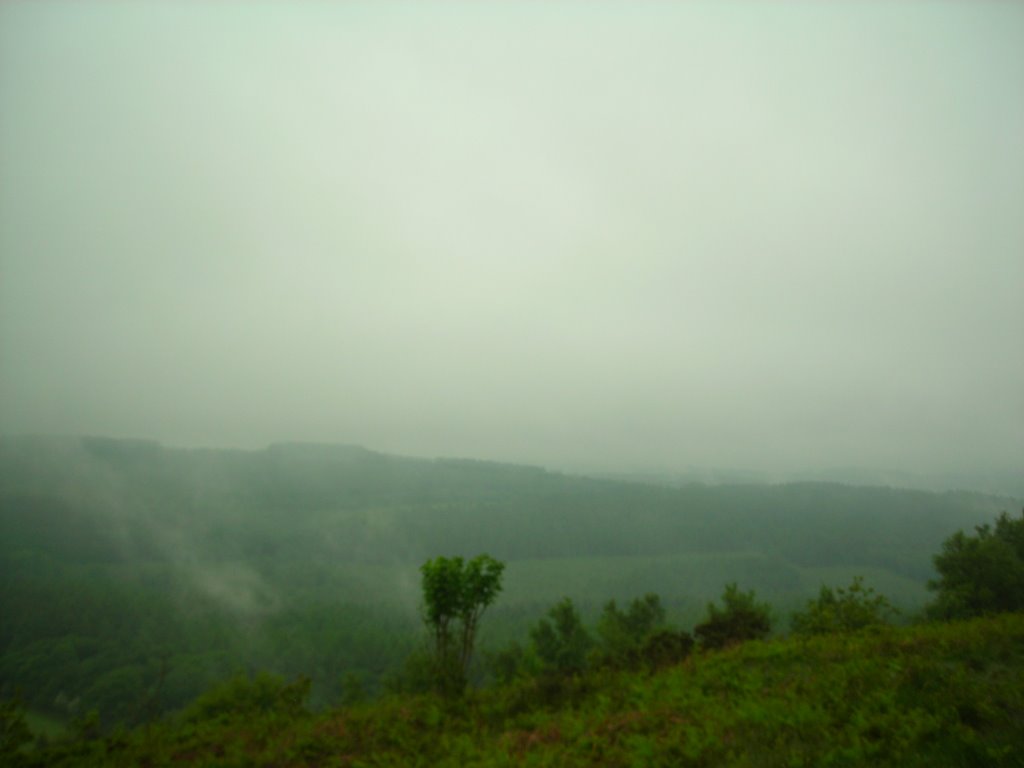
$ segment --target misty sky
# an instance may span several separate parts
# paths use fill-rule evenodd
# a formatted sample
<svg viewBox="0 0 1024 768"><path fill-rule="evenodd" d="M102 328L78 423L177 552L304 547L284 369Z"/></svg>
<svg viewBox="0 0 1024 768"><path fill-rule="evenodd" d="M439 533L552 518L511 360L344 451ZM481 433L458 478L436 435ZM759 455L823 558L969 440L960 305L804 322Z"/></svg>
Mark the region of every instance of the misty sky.
<svg viewBox="0 0 1024 768"><path fill-rule="evenodd" d="M0 3L0 431L145 436L174 445L257 446L280 440L347 442L392 452L615 467L729 466L776 471L849 464L909 470L1024 468L1024 5L1009 3L539 3L503 4L34 2Z"/></svg>

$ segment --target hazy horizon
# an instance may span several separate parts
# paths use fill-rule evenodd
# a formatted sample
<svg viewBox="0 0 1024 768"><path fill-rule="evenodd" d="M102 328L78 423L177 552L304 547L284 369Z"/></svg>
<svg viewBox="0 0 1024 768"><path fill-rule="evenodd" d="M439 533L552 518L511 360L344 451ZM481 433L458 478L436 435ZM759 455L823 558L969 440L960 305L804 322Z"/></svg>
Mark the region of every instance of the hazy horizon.
<svg viewBox="0 0 1024 768"><path fill-rule="evenodd" d="M1024 470L1024 6L998 3L830 4L588 4L43 2L0 4L0 433L91 434L152 439L175 446L260 448L284 441L347 443L411 456L459 456L547 465L671 469L724 466L770 473L857 466L919 473Z"/></svg>

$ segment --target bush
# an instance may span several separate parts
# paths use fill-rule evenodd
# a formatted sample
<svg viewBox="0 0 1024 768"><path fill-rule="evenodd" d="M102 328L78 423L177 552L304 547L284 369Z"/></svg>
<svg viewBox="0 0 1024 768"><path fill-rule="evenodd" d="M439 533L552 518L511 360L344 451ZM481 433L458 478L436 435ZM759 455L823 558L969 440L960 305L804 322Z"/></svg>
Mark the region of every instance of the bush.
<svg viewBox="0 0 1024 768"><path fill-rule="evenodd" d="M694 643L694 639L690 634L684 631L675 631L668 629L661 629L649 635L638 652L639 661L651 671L676 664L684 660L691 653Z"/></svg>
<svg viewBox="0 0 1024 768"><path fill-rule="evenodd" d="M976 535L970 537L960 530L945 541L941 552L934 557L934 563L940 578L929 582L929 588L937 592L937 598L928 610L931 617L944 619L969 617L1024 609L1024 511L1019 519L1012 519L1004 512L997 518L994 528L988 524L976 527Z"/></svg>
<svg viewBox="0 0 1024 768"><path fill-rule="evenodd" d="M803 635L816 635L856 631L868 626L887 624L896 610L884 596L878 594L871 588L864 586L862 577L854 577L850 587L833 589L823 585L817 599L809 601L806 611L794 613L791 620L793 632Z"/></svg>
<svg viewBox="0 0 1024 768"><path fill-rule="evenodd" d="M597 630L602 646L600 654L603 661L620 664L626 663L635 658L646 640L653 632L665 624L665 611L657 594L649 593L642 598L634 599L626 612L620 610L613 599L607 603L599 620Z"/></svg>
<svg viewBox="0 0 1024 768"><path fill-rule="evenodd" d="M504 649L488 654L487 661L488 666L496 682L501 685L507 685L524 676L529 671L530 661L527 652L519 642L513 642Z"/></svg>
<svg viewBox="0 0 1024 768"><path fill-rule="evenodd" d="M400 668L393 670L383 678L383 688L386 693L402 695L409 694L423 694L436 691L442 670L439 670L437 658L430 652L425 650L420 650L409 655L404 661Z"/></svg>
<svg viewBox="0 0 1024 768"><path fill-rule="evenodd" d="M216 686L197 698L184 712L184 720L193 722L214 719L232 719L272 713L289 717L296 717L307 713L305 704L310 688L310 679L303 677L289 684L277 676L262 672L253 677L239 675Z"/></svg>
<svg viewBox="0 0 1024 768"><path fill-rule="evenodd" d="M744 641L763 638L771 632L771 615L769 605L756 603L754 591L740 592L734 582L726 586L722 596L723 608L719 609L714 603L708 603L708 617L706 621L696 626L694 632L702 648L707 649L721 648Z"/></svg>
<svg viewBox="0 0 1024 768"><path fill-rule="evenodd" d="M585 670L588 653L593 645L593 641L584 626L570 598L565 598L549 610L547 619L542 619L530 633L533 648L545 671L563 674L577 673Z"/></svg>
<svg viewBox="0 0 1024 768"><path fill-rule="evenodd" d="M0 761L4 765L13 766L20 765L26 758L23 749L31 743L32 739L31 733L26 723L24 704L19 700L0 701Z"/></svg>

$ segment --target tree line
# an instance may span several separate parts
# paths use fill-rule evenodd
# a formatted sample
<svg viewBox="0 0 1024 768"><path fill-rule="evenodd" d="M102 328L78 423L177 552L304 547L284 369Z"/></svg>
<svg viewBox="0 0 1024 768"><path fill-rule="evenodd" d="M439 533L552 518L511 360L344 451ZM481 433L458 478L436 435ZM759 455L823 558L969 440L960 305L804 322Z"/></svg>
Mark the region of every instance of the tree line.
<svg viewBox="0 0 1024 768"><path fill-rule="evenodd" d="M772 631L774 615L770 605L758 601L754 590L741 591L736 583L726 584L719 603L709 602L705 619L688 632L669 627L660 596L650 592L621 609L614 599L606 603L594 629L588 629L570 597L557 602L529 632L528 644L514 643L487 659L494 678L503 685L525 676L558 681L596 667L657 668L682 661L695 649L709 651L767 637ZM501 591L504 564L485 554L472 559L439 557L426 562L421 570L425 622L432 640L427 658L414 656L396 688L433 689L447 696L460 695L466 687L480 618ZM926 609L926 617L935 620L959 619L1024 609L1024 511L1017 520L1002 512L993 524L976 525L973 535L960 531L948 538L933 559L938 576L927 585L936 595ZM858 575L848 586L835 588L823 584L817 597L791 616L791 629L795 635L808 636L853 632L890 623L899 612L888 599L870 587Z"/></svg>

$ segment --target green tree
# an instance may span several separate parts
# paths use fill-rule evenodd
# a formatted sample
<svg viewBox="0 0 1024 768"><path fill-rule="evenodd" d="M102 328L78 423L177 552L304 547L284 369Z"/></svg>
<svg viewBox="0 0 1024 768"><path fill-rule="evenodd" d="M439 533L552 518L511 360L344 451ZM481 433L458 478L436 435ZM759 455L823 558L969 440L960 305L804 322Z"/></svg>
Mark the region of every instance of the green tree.
<svg viewBox="0 0 1024 768"><path fill-rule="evenodd" d="M505 565L486 554L482 554L467 562L460 557L439 557L428 561L421 567L425 620L431 634L433 657L436 668L436 679L439 689L446 693L458 693L464 690L480 617L502 589L501 581Z"/></svg>
<svg viewBox="0 0 1024 768"><path fill-rule="evenodd" d="M708 619L695 627L694 632L702 648L709 649L721 648L736 643L765 637L771 630L771 615L769 605L755 602L755 591L739 592L736 583L731 583L726 586L721 599L724 607L720 609L713 603L708 603Z"/></svg>
<svg viewBox="0 0 1024 768"><path fill-rule="evenodd" d="M793 632L803 635L815 635L857 631L867 626L887 624L896 610L885 597L876 593L872 588L863 586L863 577L856 576L849 587L833 589L823 584L817 599L808 601L806 610L793 614L791 621Z"/></svg>
<svg viewBox="0 0 1024 768"><path fill-rule="evenodd" d="M542 619L530 632L533 648L545 671L563 674L579 673L585 669L587 656L593 645L593 641L583 624L571 599L566 597L550 609L547 618Z"/></svg>
<svg viewBox="0 0 1024 768"><path fill-rule="evenodd" d="M1012 519L1003 511L992 526L987 524L975 528L975 535L971 536L959 531L944 541L941 552L932 558L940 578L929 582L929 588L937 593L936 600L929 606L928 613L935 618L958 618L1024 609L1024 511L1019 519Z"/></svg>
<svg viewBox="0 0 1024 768"><path fill-rule="evenodd" d="M620 610L614 600L609 601L605 606L597 625L597 632L602 644L602 653L608 660L623 662L638 651L648 637L665 623L665 611L657 594L650 593L641 598L634 599L626 611Z"/></svg>
<svg viewBox="0 0 1024 768"><path fill-rule="evenodd" d="M3 765L16 766L28 763L25 749L32 741L31 733L26 722L24 705L18 698L0 702L0 761Z"/></svg>

